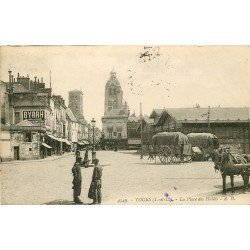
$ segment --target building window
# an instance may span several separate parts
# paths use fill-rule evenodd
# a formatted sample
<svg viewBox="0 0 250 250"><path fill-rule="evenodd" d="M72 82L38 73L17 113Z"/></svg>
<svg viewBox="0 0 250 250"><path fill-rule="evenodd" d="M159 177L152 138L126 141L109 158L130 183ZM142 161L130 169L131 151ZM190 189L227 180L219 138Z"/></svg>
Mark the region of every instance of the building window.
<svg viewBox="0 0 250 250"><path fill-rule="evenodd" d="M109 133L109 138L112 138L112 131L108 131Z"/></svg>
<svg viewBox="0 0 250 250"><path fill-rule="evenodd" d="M111 110L112 108L112 103L113 102L109 101L108 106L108 110Z"/></svg>
<svg viewBox="0 0 250 250"><path fill-rule="evenodd" d="M31 132L25 132L24 135L24 141L27 142L32 142L32 139Z"/></svg>
<svg viewBox="0 0 250 250"><path fill-rule="evenodd" d="M118 133L118 138L121 138L121 132Z"/></svg>
<svg viewBox="0 0 250 250"><path fill-rule="evenodd" d="M114 136L117 136L117 132L115 131L113 132Z"/></svg>
<svg viewBox="0 0 250 250"><path fill-rule="evenodd" d="M20 112L15 112L15 124L19 123L20 121Z"/></svg>

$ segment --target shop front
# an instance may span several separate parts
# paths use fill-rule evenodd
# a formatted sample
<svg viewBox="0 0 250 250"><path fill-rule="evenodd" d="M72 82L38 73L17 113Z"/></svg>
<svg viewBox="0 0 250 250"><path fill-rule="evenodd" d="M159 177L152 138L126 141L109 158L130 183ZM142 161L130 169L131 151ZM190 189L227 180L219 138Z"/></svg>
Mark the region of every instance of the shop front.
<svg viewBox="0 0 250 250"><path fill-rule="evenodd" d="M42 152L41 150L42 136L45 131L45 128L35 125L32 123L26 120L25 120L15 125L12 125L10 129L11 145L11 154L13 159L16 160L25 160L38 159L43 158Z"/></svg>

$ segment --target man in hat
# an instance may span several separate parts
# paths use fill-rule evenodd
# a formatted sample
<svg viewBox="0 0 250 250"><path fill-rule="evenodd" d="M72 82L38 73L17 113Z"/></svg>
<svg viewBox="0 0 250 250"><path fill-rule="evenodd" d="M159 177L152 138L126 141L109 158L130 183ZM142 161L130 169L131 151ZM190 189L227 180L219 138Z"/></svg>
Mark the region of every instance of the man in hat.
<svg viewBox="0 0 250 250"><path fill-rule="evenodd" d="M101 179L102 177L102 166L99 165L99 158L98 160L97 158L93 160L94 166L93 174L92 177L92 181L90 189L93 189L88 193L90 193L89 198L93 198L93 204L100 204L102 200L102 195L101 191L102 183Z"/></svg>
<svg viewBox="0 0 250 250"><path fill-rule="evenodd" d="M184 160L184 144L183 141L180 145L180 159L182 163Z"/></svg>
<svg viewBox="0 0 250 250"><path fill-rule="evenodd" d="M74 202L77 204L82 204L82 202L79 198L79 197L81 193L82 176L81 174L82 158L80 156L80 151L76 156L76 160L72 169L73 179L73 185L72 190L73 188L73 194Z"/></svg>
<svg viewBox="0 0 250 250"><path fill-rule="evenodd" d="M86 152L85 150L84 158L83 162L85 167L88 166L90 160L88 158L88 149L86 146Z"/></svg>

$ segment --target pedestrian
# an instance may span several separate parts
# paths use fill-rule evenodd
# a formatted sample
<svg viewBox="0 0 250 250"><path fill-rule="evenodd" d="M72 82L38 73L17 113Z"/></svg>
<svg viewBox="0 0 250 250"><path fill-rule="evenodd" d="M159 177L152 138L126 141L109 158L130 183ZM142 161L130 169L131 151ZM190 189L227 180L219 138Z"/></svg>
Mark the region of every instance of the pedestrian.
<svg viewBox="0 0 250 250"><path fill-rule="evenodd" d="M180 145L180 159L182 163L184 160L184 144L183 141Z"/></svg>
<svg viewBox="0 0 250 250"><path fill-rule="evenodd" d="M75 154L75 155L80 154L80 151L77 147Z"/></svg>
<svg viewBox="0 0 250 250"><path fill-rule="evenodd" d="M82 202L79 197L81 193L82 178L81 171L81 161L82 159L79 154L76 157L76 161L72 169L73 179L73 185L72 190L73 188L73 194L74 202L77 204L82 204Z"/></svg>
<svg viewBox="0 0 250 250"><path fill-rule="evenodd" d="M94 166L93 172L92 179L89 190L88 197L91 199L93 199L93 204L100 204L102 200L102 195L101 191L102 183L101 179L102 177L102 166L99 165L99 158L98 160L97 158L93 160Z"/></svg>
<svg viewBox="0 0 250 250"><path fill-rule="evenodd" d="M79 150L76 154L76 162L81 161L82 161L82 157L80 156L80 152Z"/></svg>
<svg viewBox="0 0 250 250"><path fill-rule="evenodd" d="M85 167L86 166L87 166L89 162L88 157L88 149L86 146L86 149L83 162Z"/></svg>

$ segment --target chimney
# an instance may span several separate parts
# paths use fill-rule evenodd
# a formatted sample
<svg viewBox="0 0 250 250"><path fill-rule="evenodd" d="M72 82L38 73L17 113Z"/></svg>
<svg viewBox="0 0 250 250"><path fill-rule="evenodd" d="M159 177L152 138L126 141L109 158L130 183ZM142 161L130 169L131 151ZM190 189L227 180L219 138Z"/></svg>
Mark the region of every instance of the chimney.
<svg viewBox="0 0 250 250"><path fill-rule="evenodd" d="M11 75L12 71L10 69L8 70L9 76L9 83L7 85L7 91L9 92L10 91L11 81Z"/></svg>
<svg viewBox="0 0 250 250"><path fill-rule="evenodd" d="M17 76L19 79L20 76L19 72Z"/></svg>
<svg viewBox="0 0 250 250"><path fill-rule="evenodd" d="M11 82L13 83L14 76L12 74L11 77Z"/></svg>
<svg viewBox="0 0 250 250"><path fill-rule="evenodd" d="M29 74L27 74L27 78L29 78Z"/></svg>
<svg viewBox="0 0 250 250"><path fill-rule="evenodd" d="M35 77L35 91L37 91L37 80L36 82L37 77Z"/></svg>
<svg viewBox="0 0 250 250"><path fill-rule="evenodd" d="M43 77L41 77L41 83L43 83Z"/></svg>

